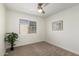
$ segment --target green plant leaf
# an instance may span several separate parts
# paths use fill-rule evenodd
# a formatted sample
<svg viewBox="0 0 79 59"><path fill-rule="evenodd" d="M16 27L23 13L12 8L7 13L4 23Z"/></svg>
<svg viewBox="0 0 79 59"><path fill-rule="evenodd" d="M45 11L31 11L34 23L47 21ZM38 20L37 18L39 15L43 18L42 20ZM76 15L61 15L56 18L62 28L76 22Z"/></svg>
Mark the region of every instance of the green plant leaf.
<svg viewBox="0 0 79 59"><path fill-rule="evenodd" d="M5 42L6 40L9 44L10 42L10 46L12 43L14 45L15 42L18 37L18 34L13 32L11 33L6 33L4 40L5 38Z"/></svg>

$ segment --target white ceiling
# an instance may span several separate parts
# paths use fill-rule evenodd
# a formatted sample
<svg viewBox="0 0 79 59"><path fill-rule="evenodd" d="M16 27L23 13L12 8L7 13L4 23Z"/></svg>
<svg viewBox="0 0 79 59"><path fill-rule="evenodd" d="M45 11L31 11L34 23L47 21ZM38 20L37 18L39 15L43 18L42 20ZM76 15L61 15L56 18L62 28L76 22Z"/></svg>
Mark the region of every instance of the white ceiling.
<svg viewBox="0 0 79 59"><path fill-rule="evenodd" d="M22 12L24 12L31 15L39 16L46 17L61 11L76 5L79 5L76 3L50 3L46 6L44 7L45 13L46 14L40 14L37 10L37 3L7 3L5 4L6 8L17 11Z"/></svg>

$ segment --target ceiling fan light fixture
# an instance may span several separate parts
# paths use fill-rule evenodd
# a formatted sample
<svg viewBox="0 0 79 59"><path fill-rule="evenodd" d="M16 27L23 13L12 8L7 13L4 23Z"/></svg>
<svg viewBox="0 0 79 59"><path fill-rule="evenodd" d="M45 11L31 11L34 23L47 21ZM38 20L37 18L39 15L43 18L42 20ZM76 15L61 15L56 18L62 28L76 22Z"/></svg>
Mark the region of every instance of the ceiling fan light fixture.
<svg viewBox="0 0 79 59"><path fill-rule="evenodd" d="M44 11L40 8L39 10L38 8L38 12L41 13Z"/></svg>

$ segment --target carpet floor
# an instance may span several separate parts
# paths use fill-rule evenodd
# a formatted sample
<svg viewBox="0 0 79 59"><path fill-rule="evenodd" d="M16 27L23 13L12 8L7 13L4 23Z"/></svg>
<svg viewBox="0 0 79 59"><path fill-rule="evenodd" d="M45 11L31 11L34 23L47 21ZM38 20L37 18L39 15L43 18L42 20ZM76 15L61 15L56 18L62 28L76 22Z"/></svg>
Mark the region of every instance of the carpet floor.
<svg viewBox="0 0 79 59"><path fill-rule="evenodd" d="M37 43L31 44L18 47L15 48L14 51L7 50L9 51L6 52L8 52L7 56L78 56L78 55L71 52L65 50L54 45L52 45L46 42L39 42Z"/></svg>

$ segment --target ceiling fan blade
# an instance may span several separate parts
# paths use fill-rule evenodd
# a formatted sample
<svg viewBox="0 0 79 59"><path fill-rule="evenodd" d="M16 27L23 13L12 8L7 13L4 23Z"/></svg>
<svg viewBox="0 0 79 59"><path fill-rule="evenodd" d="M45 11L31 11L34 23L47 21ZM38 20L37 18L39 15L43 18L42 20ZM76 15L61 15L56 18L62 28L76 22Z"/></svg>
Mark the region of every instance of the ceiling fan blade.
<svg viewBox="0 0 79 59"><path fill-rule="evenodd" d="M43 9L42 13L45 14L45 11Z"/></svg>
<svg viewBox="0 0 79 59"><path fill-rule="evenodd" d="M42 3L38 3L38 6L42 6L44 4Z"/></svg>

